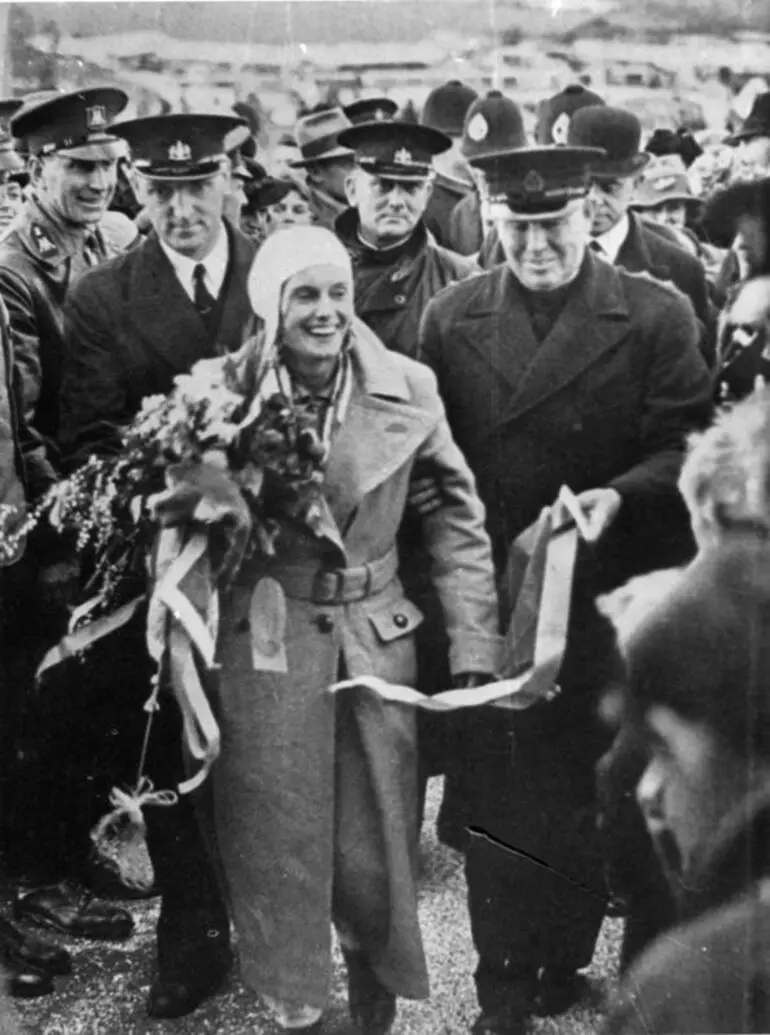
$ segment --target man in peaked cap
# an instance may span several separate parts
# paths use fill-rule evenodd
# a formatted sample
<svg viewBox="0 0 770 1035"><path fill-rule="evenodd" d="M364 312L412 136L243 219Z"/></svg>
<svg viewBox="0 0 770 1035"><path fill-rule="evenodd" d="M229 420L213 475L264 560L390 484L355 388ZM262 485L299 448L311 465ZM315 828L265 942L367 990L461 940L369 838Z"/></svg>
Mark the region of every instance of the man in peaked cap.
<svg viewBox="0 0 770 1035"><path fill-rule="evenodd" d="M340 108L332 107L306 115L297 122L295 133L302 157L289 163L292 169L305 170L306 183L311 196L311 201L317 223L329 229L333 229L335 220L346 207L345 182L353 167L353 157L350 149L341 145L338 140L340 133L351 127L351 123Z"/></svg>
<svg viewBox="0 0 770 1035"><path fill-rule="evenodd" d="M465 158L470 160L480 155L508 148L522 134L521 114L517 105L498 90L491 90L483 97L476 99L466 113L460 148ZM488 204L482 202L483 179L477 171L472 169L475 181L475 189L467 193L453 209L450 216L449 247L463 255L476 255L481 248L485 235L491 224L488 213Z"/></svg>
<svg viewBox="0 0 770 1035"><path fill-rule="evenodd" d="M144 396L170 391L175 376L188 372L196 361L240 348L250 324L251 310L245 283L257 246L222 217L231 185L228 134L242 123L232 116L185 113L136 119L113 127L131 149L134 187L155 231L136 248L88 273L76 286L69 298L68 344L62 393L62 438L67 462L75 466L89 455L113 452L119 443L119 429L134 417ZM153 1017L176 1017L188 1013L218 988L230 968L229 921L214 867L196 820L196 807L205 810L206 800L193 800L197 794L183 796L173 809L148 809L148 842L162 902L157 931L158 972L149 992L148 1011ZM183 777L181 718L170 691L166 692L153 728L146 770L157 787L174 787ZM150 673L141 617L120 642L124 668L131 672L131 687L121 688L122 724L136 734L144 719L135 687L144 685ZM110 646L113 657L118 647L115 635Z"/></svg>
<svg viewBox="0 0 770 1035"><path fill-rule="evenodd" d="M376 122L395 118L398 111L398 104L389 97L376 97L362 98L348 105L343 109L344 113L353 125L368 122Z"/></svg>
<svg viewBox="0 0 770 1035"><path fill-rule="evenodd" d="M590 168L603 152L581 147L529 147L522 130L514 148L472 160L482 170L507 261L495 269L449 287L429 303L422 322L420 358L434 370L454 435L476 477L502 583L511 543L555 501L563 484L576 494L588 525L576 562L569 631L557 698L520 713L480 710L467 722L460 761L473 824L466 855L470 916L478 963L475 979L481 1014L472 1029L474 1035L524 1035L531 1014L559 1014L584 995L587 982L578 972L590 963L605 910L602 845L596 826L595 764L608 742L596 711L597 695L615 672L612 640L592 604L599 586L618 584L634 572L659 567L678 527L689 534L676 486L685 435L710 413L710 377L698 349L698 328L690 303L671 287L603 262L590 250Z"/></svg>
<svg viewBox="0 0 770 1035"><path fill-rule="evenodd" d="M0 295L8 311L14 358L20 380L26 422L45 442L49 461L56 467L60 459L58 412L65 338L64 306L67 292L86 269L117 252L115 215L106 212L115 188L117 161L123 144L110 133L110 123L128 102L126 94L114 88L93 88L70 93L41 95L21 106L9 121L12 135L25 141L32 192L0 244ZM82 885L92 877L89 864L91 822L103 811L104 801L95 802L92 760L74 752L61 730L61 716L51 701L66 701L68 724L85 731L92 723L89 706L78 694L81 672L63 668L54 677L57 683L45 696L45 706L33 692L34 672L46 649L67 628L67 606L77 588L77 565L59 543L37 536L16 568L18 580L17 604L27 633L12 649L12 691L22 696L16 779L14 796L2 815L10 840L9 866L15 874L25 876L34 889L16 904L17 913L78 937L127 937L134 926L128 913L85 894ZM103 740L107 740L106 728L99 727Z"/></svg>
<svg viewBox="0 0 770 1035"><path fill-rule="evenodd" d="M450 217L455 205L474 188L473 179L460 147L462 139L465 115L478 96L476 90L454 79L434 89L427 98L420 117L420 123L446 135L451 140L451 147L438 158L431 197L425 215L425 224L437 242L445 247L450 247Z"/></svg>
<svg viewBox="0 0 770 1035"><path fill-rule="evenodd" d="M711 304L704 268L698 260L682 247L673 233L662 225L643 221L630 210L637 179L652 158L640 149L642 124L632 112L604 105L582 107L570 120L567 137L569 145L596 147L604 150L605 156L593 164L591 196L593 204L592 246L605 260L622 266L631 272L648 273L655 278L672 282L690 301L702 328L701 347L708 364L713 366L714 358L716 313Z"/></svg>

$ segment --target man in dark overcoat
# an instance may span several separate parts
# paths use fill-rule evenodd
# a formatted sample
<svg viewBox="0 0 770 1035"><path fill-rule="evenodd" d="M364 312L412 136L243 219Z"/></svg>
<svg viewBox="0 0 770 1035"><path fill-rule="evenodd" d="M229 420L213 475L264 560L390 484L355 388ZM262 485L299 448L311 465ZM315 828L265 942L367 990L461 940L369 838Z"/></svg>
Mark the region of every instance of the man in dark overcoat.
<svg viewBox="0 0 770 1035"><path fill-rule="evenodd" d="M196 361L239 348L252 318L245 284L256 245L222 219L224 202L230 187L224 136L240 123L229 116L189 114L141 118L115 127L132 149L135 188L153 223L154 231L139 247L90 272L80 281L68 300L69 339L62 400L62 439L67 458L75 464L91 453L107 453L119 446L118 430L135 416L144 397L170 391L175 376L188 372ZM172 1017L188 1013L219 986L231 965L228 918L220 889L215 857L209 853L196 819L205 816L206 801L184 795L174 808L148 809L148 842L162 899L158 930L158 975L151 988L148 1009L153 1017ZM156 786L173 787L183 776L180 715L170 694L164 696L152 733L147 771ZM137 622L133 661L146 655L141 625ZM141 716L144 690L138 685L131 707Z"/></svg>
<svg viewBox="0 0 770 1035"><path fill-rule="evenodd" d="M588 249L591 209L587 194L594 149L526 147L522 124L518 148L476 160L484 172L507 262L494 270L445 290L427 306L421 333L421 357L435 371L453 432L477 479L499 572L505 569L509 545L567 485L577 494L588 521L588 539L578 555L571 605L571 621L557 700L514 715L480 712L468 726L465 743L472 828L466 863L472 931L479 961L475 982L482 1013L472 1031L478 1035L520 1035L533 1012L559 1013L582 995L584 983L577 971L589 964L605 911L601 844L596 827L594 768L607 743L596 712L597 693L616 673L611 636L592 605L598 588L660 564L659 531L686 529L686 515L677 497L676 484L686 433L708 417L710 377L698 349L698 328L691 306L677 291L645 275L633 275L600 260Z"/></svg>

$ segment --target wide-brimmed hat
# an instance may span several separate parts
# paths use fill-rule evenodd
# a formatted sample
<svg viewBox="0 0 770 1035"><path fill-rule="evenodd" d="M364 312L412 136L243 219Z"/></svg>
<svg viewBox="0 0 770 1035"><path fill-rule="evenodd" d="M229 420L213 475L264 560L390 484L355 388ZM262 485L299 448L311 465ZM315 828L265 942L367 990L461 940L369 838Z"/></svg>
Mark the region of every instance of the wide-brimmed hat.
<svg viewBox="0 0 770 1035"><path fill-rule="evenodd" d="M656 128L645 145L645 151L655 157L679 155L687 168L703 153L703 149L688 130L681 127L676 130L665 128Z"/></svg>
<svg viewBox="0 0 770 1035"><path fill-rule="evenodd" d="M339 138L341 144L352 149L357 166L375 175L398 181L420 181L431 176L433 157L452 148L451 139L444 134L429 127L404 121L386 120L360 124L344 131Z"/></svg>
<svg viewBox="0 0 770 1035"><path fill-rule="evenodd" d="M654 208L665 203L678 201L688 204L699 204L699 199L693 195L682 158L677 155L666 157L650 164L643 172L637 181L635 197L632 203L633 207L641 209Z"/></svg>
<svg viewBox="0 0 770 1035"><path fill-rule="evenodd" d="M576 112L585 107L605 104L604 99L577 82L569 85L563 90L544 101L540 107L535 135L537 143L541 145L566 144L570 122Z"/></svg>
<svg viewBox="0 0 770 1035"><path fill-rule="evenodd" d="M114 124L113 132L128 142L134 169L147 179L169 181L194 181L208 178L220 170L227 158L227 149L237 137L232 136L234 130L246 124L236 116L202 113L174 113L136 119Z"/></svg>
<svg viewBox="0 0 770 1035"><path fill-rule="evenodd" d="M469 108L479 96L474 89L458 80L452 80L434 89L427 97L420 118L420 124L435 129L451 137L461 137L463 133L465 117Z"/></svg>
<svg viewBox="0 0 770 1035"><path fill-rule="evenodd" d="M353 126L340 107L332 107L312 112L297 121L295 135L302 157L289 163L292 168L302 168L322 162L351 158L352 154L349 148L340 145L338 138L341 132Z"/></svg>
<svg viewBox="0 0 770 1035"><path fill-rule="evenodd" d="M343 110L345 115L353 125L368 122L385 120L394 118L398 111L398 104L390 98L382 96L383 97L373 97L360 99L346 106Z"/></svg>
<svg viewBox="0 0 770 1035"><path fill-rule="evenodd" d="M588 193L592 168L604 153L596 148L553 145L540 147L519 147L471 159L470 164L484 173L489 203L494 214L501 213L522 220L555 217L567 211L571 204Z"/></svg>
<svg viewBox="0 0 770 1035"><path fill-rule="evenodd" d="M755 99L749 114L739 130L726 140L727 144L734 145L742 141L761 136L770 137L770 91L759 94Z"/></svg>
<svg viewBox="0 0 770 1035"><path fill-rule="evenodd" d="M498 90L493 90L473 103L466 114L461 146L462 154L469 159L526 145L526 136L523 118L520 108L514 101L506 97Z"/></svg>
<svg viewBox="0 0 770 1035"><path fill-rule="evenodd" d="M608 178L626 177L637 174L649 163L651 156L640 150L642 128L640 120L630 111L601 104L580 108L571 118L567 136L568 146L599 148L605 155L594 165L593 176Z"/></svg>
<svg viewBox="0 0 770 1035"><path fill-rule="evenodd" d="M89 160L120 157L124 146L111 129L114 119L125 109L129 98L124 91L111 87L97 87L62 94L56 93L35 103L24 103L10 119L12 137L23 140L26 153L43 156L56 153Z"/></svg>

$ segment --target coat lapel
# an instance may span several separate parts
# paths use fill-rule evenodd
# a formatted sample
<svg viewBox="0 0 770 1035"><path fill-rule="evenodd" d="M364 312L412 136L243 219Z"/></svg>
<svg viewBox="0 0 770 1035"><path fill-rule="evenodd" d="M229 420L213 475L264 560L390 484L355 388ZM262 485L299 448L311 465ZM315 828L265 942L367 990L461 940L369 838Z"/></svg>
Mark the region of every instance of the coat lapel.
<svg viewBox="0 0 770 1035"><path fill-rule="evenodd" d="M222 351L233 351L242 345L247 333L247 329L253 318L253 314L247 292L247 280L253 261L256 250L255 243L238 231L227 225L231 250L230 261L231 266L217 338L218 345Z"/></svg>
<svg viewBox="0 0 770 1035"><path fill-rule="evenodd" d="M646 231L642 223L635 214L629 212L629 231L617 256L617 264L630 272L647 272L658 279L670 279L670 271L668 265L661 263L654 258L649 248L650 236L651 231Z"/></svg>
<svg viewBox="0 0 770 1035"><path fill-rule="evenodd" d="M153 351L168 361L174 370L188 370L197 360L211 356L212 351L205 328L192 303L181 285L154 232L134 253L134 275L132 280L129 307L135 325L142 338L151 344Z"/></svg>
<svg viewBox="0 0 770 1035"><path fill-rule="evenodd" d="M538 348L538 343L532 331L528 315L515 278L507 266L500 266L490 274L490 290L479 296L476 302L471 304L458 325L464 341L488 363L496 374L502 377L514 391L518 390L521 380L534 358Z"/></svg>
<svg viewBox="0 0 770 1035"><path fill-rule="evenodd" d="M618 344L628 332L628 311L619 276L613 267L587 253L584 280L571 295L550 334L537 348L534 357L502 417L502 423L514 420L559 391L576 378L601 355ZM526 325L529 329L529 317L525 314Z"/></svg>
<svg viewBox="0 0 770 1035"><path fill-rule="evenodd" d="M354 386L345 421L334 438L327 468L325 495L336 524L344 531L349 526L351 515L362 499L393 475L416 451L435 423L435 415L415 406L401 366L395 363L392 356L360 321L356 321L357 340L353 352Z"/></svg>

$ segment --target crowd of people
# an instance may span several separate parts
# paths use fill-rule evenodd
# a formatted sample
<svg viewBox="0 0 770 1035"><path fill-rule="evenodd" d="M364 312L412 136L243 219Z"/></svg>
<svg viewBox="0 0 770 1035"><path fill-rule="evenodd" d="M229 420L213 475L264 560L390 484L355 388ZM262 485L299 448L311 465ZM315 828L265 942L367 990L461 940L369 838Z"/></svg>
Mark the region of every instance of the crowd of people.
<svg viewBox="0 0 770 1035"><path fill-rule="evenodd" d="M219 990L233 969L269 1007L277 1030L321 1032L330 988L333 929L345 956L351 1019L361 1035L388 1035L401 998L426 999L430 985L418 915L418 850L428 778L444 776L438 837L464 856L479 1008L472 1035L523 1035L534 1016L559 1016L594 994L586 975L605 916L624 916L620 988L607 1007L607 1033L770 1031L768 873L770 575L768 571L770 395L765 388L770 299L770 92L758 96L748 117L719 148L704 150L688 131L659 128L646 139L637 117L578 84L542 101L533 139L515 99L452 82L433 90L416 124L385 97L310 111L266 153L249 114L172 113L125 120L126 93L107 86L0 101L7 139L0 145L0 531L0 825L4 879L13 885L12 917L0 918L0 951L12 997L45 996L72 966L68 952L30 929L87 939L127 939L134 929L129 897L159 895L155 974L146 1008L152 1018L184 1017ZM216 683L206 685L222 748L202 786L144 811L153 887L129 890L93 853L91 833L116 787L134 787L155 668L147 648L147 607L86 651L37 676L40 663L88 596L95 562L46 522L24 524L46 492L96 457L113 457L146 398L166 394L197 362L226 356L258 386L257 369L313 418L324 466L318 521L285 526L271 551L249 557L219 595ZM511 608L508 574L511 547L567 485L583 514L557 696L515 710L489 705L432 715L372 694L330 694L333 683L373 677L431 695L451 687L471 694L500 679ZM167 669L160 667L160 697L141 760L156 788L177 788L190 774L188 720ZM200 524L205 489L231 499L230 475L202 456L193 491L169 485L160 524L188 530Z"/></svg>

